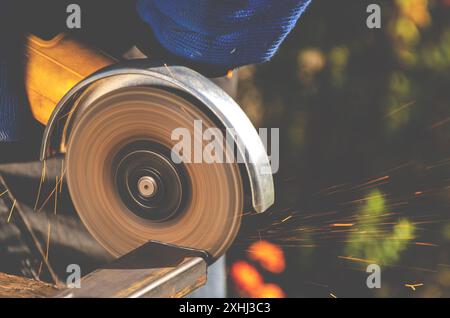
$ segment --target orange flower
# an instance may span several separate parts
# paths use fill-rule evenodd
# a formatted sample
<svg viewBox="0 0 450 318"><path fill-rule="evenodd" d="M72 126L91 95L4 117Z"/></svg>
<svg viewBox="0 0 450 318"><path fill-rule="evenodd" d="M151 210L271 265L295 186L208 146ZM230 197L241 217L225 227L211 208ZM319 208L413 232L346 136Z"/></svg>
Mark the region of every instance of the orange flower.
<svg viewBox="0 0 450 318"><path fill-rule="evenodd" d="M285 298L285 294L284 292L278 285L274 284L267 284L263 285L259 288L255 290L251 293L251 296L255 298Z"/></svg>
<svg viewBox="0 0 450 318"><path fill-rule="evenodd" d="M419 27L424 27L429 24L431 19L428 8L428 0L396 0L399 6L403 15L404 15L410 19Z"/></svg>
<svg viewBox="0 0 450 318"><path fill-rule="evenodd" d="M285 269L285 259L283 251L279 246L266 241L259 241L252 244L249 249L248 256L251 260L259 262L264 269L273 273L282 273Z"/></svg>
<svg viewBox="0 0 450 318"><path fill-rule="evenodd" d="M263 279L258 271L253 266L248 263L244 261L238 261L232 265L231 270L231 275L237 287L245 292L249 293L253 290L259 289L264 283Z"/></svg>

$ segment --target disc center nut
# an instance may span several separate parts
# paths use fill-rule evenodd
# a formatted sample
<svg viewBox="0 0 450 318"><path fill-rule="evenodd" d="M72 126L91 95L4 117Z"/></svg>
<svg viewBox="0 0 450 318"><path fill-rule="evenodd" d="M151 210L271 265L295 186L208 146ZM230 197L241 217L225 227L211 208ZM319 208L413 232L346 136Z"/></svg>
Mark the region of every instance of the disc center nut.
<svg viewBox="0 0 450 318"><path fill-rule="evenodd" d="M154 178L150 176L142 176L138 181L138 190L140 194L144 197L148 198L152 197L156 194L157 190L157 184Z"/></svg>

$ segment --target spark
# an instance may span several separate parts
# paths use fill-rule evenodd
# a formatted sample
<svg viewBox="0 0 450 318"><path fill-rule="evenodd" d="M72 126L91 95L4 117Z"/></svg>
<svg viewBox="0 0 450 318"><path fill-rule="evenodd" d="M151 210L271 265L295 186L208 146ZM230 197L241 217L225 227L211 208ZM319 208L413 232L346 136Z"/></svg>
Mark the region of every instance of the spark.
<svg viewBox="0 0 450 318"><path fill-rule="evenodd" d="M371 180L369 180L369 181L358 186L350 189L351 190L355 189L359 187L363 187L369 185L379 182L388 180L391 177L388 175L381 177Z"/></svg>
<svg viewBox="0 0 450 318"><path fill-rule="evenodd" d="M445 221L446 220L431 220L429 221L421 221L413 222L414 225L428 224L432 224L441 223Z"/></svg>
<svg viewBox="0 0 450 318"><path fill-rule="evenodd" d="M353 200L346 202L343 203L345 204L352 204L364 202L377 197L386 197L389 195L385 194L380 194L382 195L371 196L367 196L360 199Z"/></svg>
<svg viewBox="0 0 450 318"><path fill-rule="evenodd" d="M318 247L318 245L312 244L307 244L303 245L297 245L298 247L305 248L314 248ZM292 246L296 247L293 245L292 245Z"/></svg>
<svg viewBox="0 0 450 318"><path fill-rule="evenodd" d="M321 190L317 193L315 194L320 194L329 192L333 193L340 192L335 190L343 187L347 185L348 184L343 183L343 184L334 185ZM294 176L289 179L297 178ZM332 190L334 191L331 191Z"/></svg>
<svg viewBox="0 0 450 318"><path fill-rule="evenodd" d="M354 261L359 262L367 263L372 264L377 263L377 262L373 260L369 260L365 259L352 257L348 256L338 256L338 258L346 260Z"/></svg>
<svg viewBox="0 0 450 318"><path fill-rule="evenodd" d="M7 190L3 191L0 195L0 197L1 197L9 191Z"/></svg>
<svg viewBox="0 0 450 318"><path fill-rule="evenodd" d="M63 179L65 174L64 163L64 159L62 159L61 164L61 179L59 191L60 193L62 192L63 184Z"/></svg>
<svg viewBox="0 0 450 318"><path fill-rule="evenodd" d="M420 242L415 242L415 245L422 246L438 247L440 245L432 244L434 243Z"/></svg>
<svg viewBox="0 0 450 318"><path fill-rule="evenodd" d="M58 184L63 181L63 180L62 176L57 182L54 188L53 189L44 201L40 208L36 211L39 212L42 210L53 195L54 194L58 191L60 185Z"/></svg>
<svg viewBox="0 0 450 318"><path fill-rule="evenodd" d="M71 117L74 112L78 110L78 108L76 107L72 107L70 111L69 111L65 114L60 116L58 119L58 123L66 117ZM70 120L69 118L68 120Z"/></svg>
<svg viewBox="0 0 450 318"><path fill-rule="evenodd" d="M16 199L14 199L14 201L10 210L9 215L7 221L7 223L9 223L12 216L12 214L16 205Z"/></svg>
<svg viewBox="0 0 450 318"><path fill-rule="evenodd" d="M425 284L421 283L418 283L420 284L405 284L405 287L410 288L414 291L416 291L416 288L419 287L423 286Z"/></svg>
<svg viewBox="0 0 450 318"><path fill-rule="evenodd" d="M20 204L16 200L13 194L9 189L2 175L0 173L0 182L8 192L9 198L15 202L16 209L18 214L28 231L34 243L37 250L41 256L45 255L42 247L40 241L39 241L27 216L22 210ZM48 270L51 277L56 285L61 284L53 269L51 265L45 260L45 264Z"/></svg>
<svg viewBox="0 0 450 318"><path fill-rule="evenodd" d="M402 171L393 172L400 169L409 170L418 166L421 170L430 168L420 163L409 161L389 170L376 174L374 178L365 178L358 182L329 187L312 194L320 199L325 198L325 205L315 199L307 205L308 211L296 204L279 214L275 213L269 215L275 218L269 225L265 224L254 231L246 238L248 242L264 239L268 239L282 247L297 248L308 247L321 248L331 245L334 249L337 244L344 246L351 242L359 242L348 235L354 233L364 234L364 238L368 240L385 239L390 235L394 226L398 223L398 219L405 217L416 226L417 232L414 237L402 238L392 238L393 243L411 239L408 243L408 247L417 251L425 252L426 247L437 249L441 246L440 242L425 238L422 234L426 231L433 232L436 228L427 228L425 224L437 224L450 221L443 218L433 205L430 212L425 215L416 215L418 201L424 199L429 195L436 195L450 188L450 179L439 180L439 184L429 185L426 179L416 185L412 184L412 190L398 188L398 183L404 175ZM374 214L360 208L359 205L374 197L367 193L366 187L383 187L381 196L387 200L382 212ZM358 266L357 262L368 264L377 263L378 256L370 254L358 253L347 256L337 256L336 260L344 265ZM435 269L389 264L384 264L392 268L423 272L436 273ZM450 157L428 163L437 166L450 166ZM424 284L406 284L405 286L414 290ZM330 192L340 192L336 196L330 197ZM375 228L364 227L365 221ZM314 204L319 204L319 209L315 209ZM341 259L349 262L339 261Z"/></svg>
<svg viewBox="0 0 450 318"><path fill-rule="evenodd" d="M412 161L408 161L399 165L384 171L383 170L383 174L390 173L397 171L406 167L413 165L415 163Z"/></svg>
<svg viewBox="0 0 450 318"><path fill-rule="evenodd" d="M293 217L292 215L291 215L287 217L282 220L281 223L283 223L287 221Z"/></svg>
<svg viewBox="0 0 450 318"><path fill-rule="evenodd" d="M315 282L307 282L307 284L315 285L316 286L325 288L329 288L329 287L328 285Z"/></svg>
<svg viewBox="0 0 450 318"><path fill-rule="evenodd" d="M327 216L338 214L338 211L328 211L330 212L315 213L311 213L302 217L303 220L305 220L313 218L317 218Z"/></svg>
<svg viewBox="0 0 450 318"><path fill-rule="evenodd" d="M58 214L57 213L58 194L58 191L55 191L55 195L54 210L54 215ZM59 176L56 176L55 181L55 188L58 188L58 182L62 183L62 180L57 177ZM62 179L62 176L61 177Z"/></svg>
<svg viewBox="0 0 450 318"><path fill-rule="evenodd" d="M450 116L446 118L433 124L428 128L430 129L434 129L439 127L449 122L450 122Z"/></svg>
<svg viewBox="0 0 450 318"><path fill-rule="evenodd" d="M40 273L41 273L44 262L42 261L41 260L38 271L37 276L39 279Z"/></svg>
<svg viewBox="0 0 450 318"><path fill-rule="evenodd" d="M51 227L51 223L49 219L47 230L47 234L46 247L45 255L44 258L46 262L48 262L49 250L50 243ZM40 276L42 269L43 263L45 262L41 261L38 273L38 277Z"/></svg>
<svg viewBox="0 0 450 318"><path fill-rule="evenodd" d="M164 66L167 70L171 76L171 77L175 79L175 76L174 75L166 63L164 63Z"/></svg>
<svg viewBox="0 0 450 318"><path fill-rule="evenodd" d="M233 70L228 70L226 77L229 79L231 79L233 76Z"/></svg>
<svg viewBox="0 0 450 318"><path fill-rule="evenodd" d="M42 186L45 180L46 172L46 161L44 160L43 162L41 176L36 199L34 207L34 211L36 211L37 207L40 197Z"/></svg>
<svg viewBox="0 0 450 318"><path fill-rule="evenodd" d="M338 297L334 294L332 293L328 294L333 298L337 299L336 298Z"/></svg>
<svg viewBox="0 0 450 318"><path fill-rule="evenodd" d="M396 108L390 112L385 115L385 117L389 117L415 104L416 102L417 101L412 101L410 102L405 104L401 106Z"/></svg>
<svg viewBox="0 0 450 318"><path fill-rule="evenodd" d="M46 247L45 260L48 261L49 251L50 242L51 230L51 223L49 220L48 224L47 233L47 240Z"/></svg>
<svg viewBox="0 0 450 318"><path fill-rule="evenodd" d="M426 168L427 170L439 167L445 166L450 164L450 158L446 158L446 159L441 160L436 163L432 165L427 166Z"/></svg>
<svg viewBox="0 0 450 318"><path fill-rule="evenodd" d="M351 223L336 223L331 225L333 227L351 227L355 224Z"/></svg>

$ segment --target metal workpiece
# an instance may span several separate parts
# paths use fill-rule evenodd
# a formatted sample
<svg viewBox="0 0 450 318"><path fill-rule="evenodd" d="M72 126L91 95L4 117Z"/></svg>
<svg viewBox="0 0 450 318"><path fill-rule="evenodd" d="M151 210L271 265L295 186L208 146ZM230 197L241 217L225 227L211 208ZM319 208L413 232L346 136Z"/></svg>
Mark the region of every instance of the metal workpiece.
<svg viewBox="0 0 450 318"><path fill-rule="evenodd" d="M57 294L55 298L179 298L187 295L206 283L207 275L207 264L208 256L206 252L155 242L149 242L110 264L89 274L81 279L80 288L73 288L67 289Z"/></svg>
<svg viewBox="0 0 450 318"><path fill-rule="evenodd" d="M73 87L61 100L56 107L50 118L45 131L41 151L41 161L53 154L60 152L65 152L73 120L87 109L96 101L106 95L123 88L144 87L157 87L174 90L187 95L199 102L206 110L212 114L222 127L233 131L235 144L245 167L252 198L252 204L255 212L262 212L268 209L274 202L274 188L270 162L265 148L256 130L241 108L230 96L204 76L188 68L181 66L168 65L143 59L114 64L93 74Z"/></svg>

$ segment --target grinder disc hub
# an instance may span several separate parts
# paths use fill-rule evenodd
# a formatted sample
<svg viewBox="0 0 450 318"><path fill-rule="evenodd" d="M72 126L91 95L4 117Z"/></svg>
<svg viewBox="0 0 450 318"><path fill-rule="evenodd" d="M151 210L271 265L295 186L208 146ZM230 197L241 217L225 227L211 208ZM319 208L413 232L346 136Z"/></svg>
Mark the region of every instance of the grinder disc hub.
<svg viewBox="0 0 450 318"><path fill-rule="evenodd" d="M158 187L154 178L150 176L144 176L139 179L138 184L137 184L140 195L147 198L153 197L157 192Z"/></svg>
<svg viewBox="0 0 450 318"><path fill-rule="evenodd" d="M176 165L172 163L169 156L170 151L163 146L149 141L138 141L125 146L116 156L113 165L117 190L125 205L133 212L140 217L155 221L163 221L175 216L182 212L182 208L183 201L187 201L188 189L184 168L182 164Z"/></svg>

